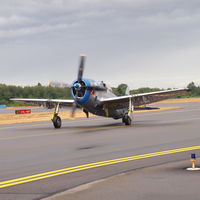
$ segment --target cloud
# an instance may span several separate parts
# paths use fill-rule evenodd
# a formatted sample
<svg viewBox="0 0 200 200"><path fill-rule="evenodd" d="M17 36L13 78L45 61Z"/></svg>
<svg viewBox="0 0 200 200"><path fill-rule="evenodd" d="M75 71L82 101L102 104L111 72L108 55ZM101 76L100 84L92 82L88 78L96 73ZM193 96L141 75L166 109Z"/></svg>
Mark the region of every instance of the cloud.
<svg viewBox="0 0 200 200"><path fill-rule="evenodd" d="M31 21L29 18L25 17L18 16L14 15L6 17L0 17L0 27L7 26L13 26L25 24L30 23Z"/></svg>
<svg viewBox="0 0 200 200"><path fill-rule="evenodd" d="M20 0L22 1L17 1L13 4L9 4L7 0L3 2L0 9L4 15L0 16L0 38L14 38L27 35L31 35L57 31L64 30L71 28L73 31L73 28L87 24L91 18L93 22L97 18L105 18L114 11L111 9L93 9L87 8L87 5L95 5L99 2L95 0L92 4L87 1L76 1L48 0L39 1L27 0L26 1ZM12 14L14 10L14 15Z"/></svg>
<svg viewBox="0 0 200 200"><path fill-rule="evenodd" d="M74 23L75 24L53 24L55 25L44 24L39 26L27 27L18 28L14 30L8 30L0 31L0 38L11 38L20 36L20 37L29 35L38 34L54 31L57 31L74 27L78 26Z"/></svg>
<svg viewBox="0 0 200 200"><path fill-rule="evenodd" d="M199 9L188 7L184 5L184 0L181 5L179 0L170 0L163 2L156 0L112 0L108 1L104 0L92 0L94 1L86 0L33 0L17 0L13 2L2 0L0 10L0 38L7 38L18 37L26 35L39 34L43 33L69 29L70 27L73 31L74 28L90 25L90 26L95 26L98 31L97 23L104 23L105 26L117 26L125 30L133 30L139 28L151 26L163 27L167 27L171 25L200 24L200 15ZM126 25L134 23L134 27L129 27ZM193 0L189 3L192 4Z"/></svg>
<svg viewBox="0 0 200 200"><path fill-rule="evenodd" d="M198 45L200 29L200 2L193 0L168 0L164 1L158 0L67 0L17 0L13 1L1 0L0 13L0 67L7 76L1 77L1 80L6 82L12 81L24 84L37 80L40 82L47 82L53 78L53 80L56 73L61 81L73 80L75 72L74 67L76 68L78 55L82 52L89 55L87 62L86 75L100 80L103 78L114 83L122 82L131 80L136 85L159 83L165 85L175 79L180 80L181 75L186 81L193 78L196 80L200 71L197 67L200 63L197 54L199 50ZM177 71L173 77L167 73L171 70ZM164 70L169 79L164 80L162 73ZM31 72L31 80L26 74ZM115 72L115 76L110 78L113 71ZM189 66L192 70L188 71ZM185 72L181 69L185 68Z"/></svg>
<svg viewBox="0 0 200 200"><path fill-rule="evenodd" d="M200 24L200 10L190 13L189 11L181 9L176 9L169 12L159 12L151 14L147 16L142 16L138 18L139 22L146 24L157 26L165 27L168 26L185 25L189 25Z"/></svg>

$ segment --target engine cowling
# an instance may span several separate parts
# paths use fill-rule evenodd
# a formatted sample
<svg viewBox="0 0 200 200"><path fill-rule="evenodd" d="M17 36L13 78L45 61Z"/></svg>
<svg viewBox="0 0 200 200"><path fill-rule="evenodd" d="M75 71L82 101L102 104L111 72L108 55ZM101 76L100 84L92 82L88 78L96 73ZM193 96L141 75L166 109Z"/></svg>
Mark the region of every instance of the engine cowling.
<svg viewBox="0 0 200 200"><path fill-rule="evenodd" d="M71 95L74 100L79 104L83 104L88 101L88 100L90 96L90 91L86 89L86 87L91 86L90 81L87 79L82 79L82 80L78 82L78 80L74 81L73 86L71 89Z"/></svg>

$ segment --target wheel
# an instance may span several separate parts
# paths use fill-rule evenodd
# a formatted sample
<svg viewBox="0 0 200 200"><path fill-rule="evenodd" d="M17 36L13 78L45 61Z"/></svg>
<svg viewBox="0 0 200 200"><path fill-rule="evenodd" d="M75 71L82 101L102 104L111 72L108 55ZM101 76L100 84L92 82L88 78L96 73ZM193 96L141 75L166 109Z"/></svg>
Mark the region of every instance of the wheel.
<svg viewBox="0 0 200 200"><path fill-rule="evenodd" d="M122 119L122 122L126 124L124 125L131 125L132 120L130 116L129 117L127 113Z"/></svg>
<svg viewBox="0 0 200 200"><path fill-rule="evenodd" d="M61 118L59 116L55 116L52 121L53 121L53 124L55 128L60 128L62 123Z"/></svg>

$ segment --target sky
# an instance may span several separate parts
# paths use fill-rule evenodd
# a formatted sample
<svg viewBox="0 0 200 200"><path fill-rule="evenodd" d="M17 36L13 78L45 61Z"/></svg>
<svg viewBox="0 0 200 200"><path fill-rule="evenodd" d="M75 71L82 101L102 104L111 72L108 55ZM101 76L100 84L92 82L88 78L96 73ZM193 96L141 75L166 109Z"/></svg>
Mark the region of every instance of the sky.
<svg viewBox="0 0 200 200"><path fill-rule="evenodd" d="M59 81L69 83L76 79L79 62L79 55L83 53L87 55L84 77L105 82L114 87L121 83L127 83L132 90L141 87L175 88L184 87L192 81L200 85L200 0L154 0L0 0L0 83L16 85L35 85L39 82L44 85L47 85L49 81Z"/></svg>

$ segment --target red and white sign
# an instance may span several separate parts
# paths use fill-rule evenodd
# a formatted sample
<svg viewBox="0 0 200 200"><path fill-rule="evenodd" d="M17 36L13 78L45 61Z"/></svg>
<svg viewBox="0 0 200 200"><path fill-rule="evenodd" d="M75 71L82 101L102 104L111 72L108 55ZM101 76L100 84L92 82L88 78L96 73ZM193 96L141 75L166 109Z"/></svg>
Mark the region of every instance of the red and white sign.
<svg viewBox="0 0 200 200"><path fill-rule="evenodd" d="M15 110L15 114L30 114L31 113L31 109L25 109L21 110Z"/></svg>

